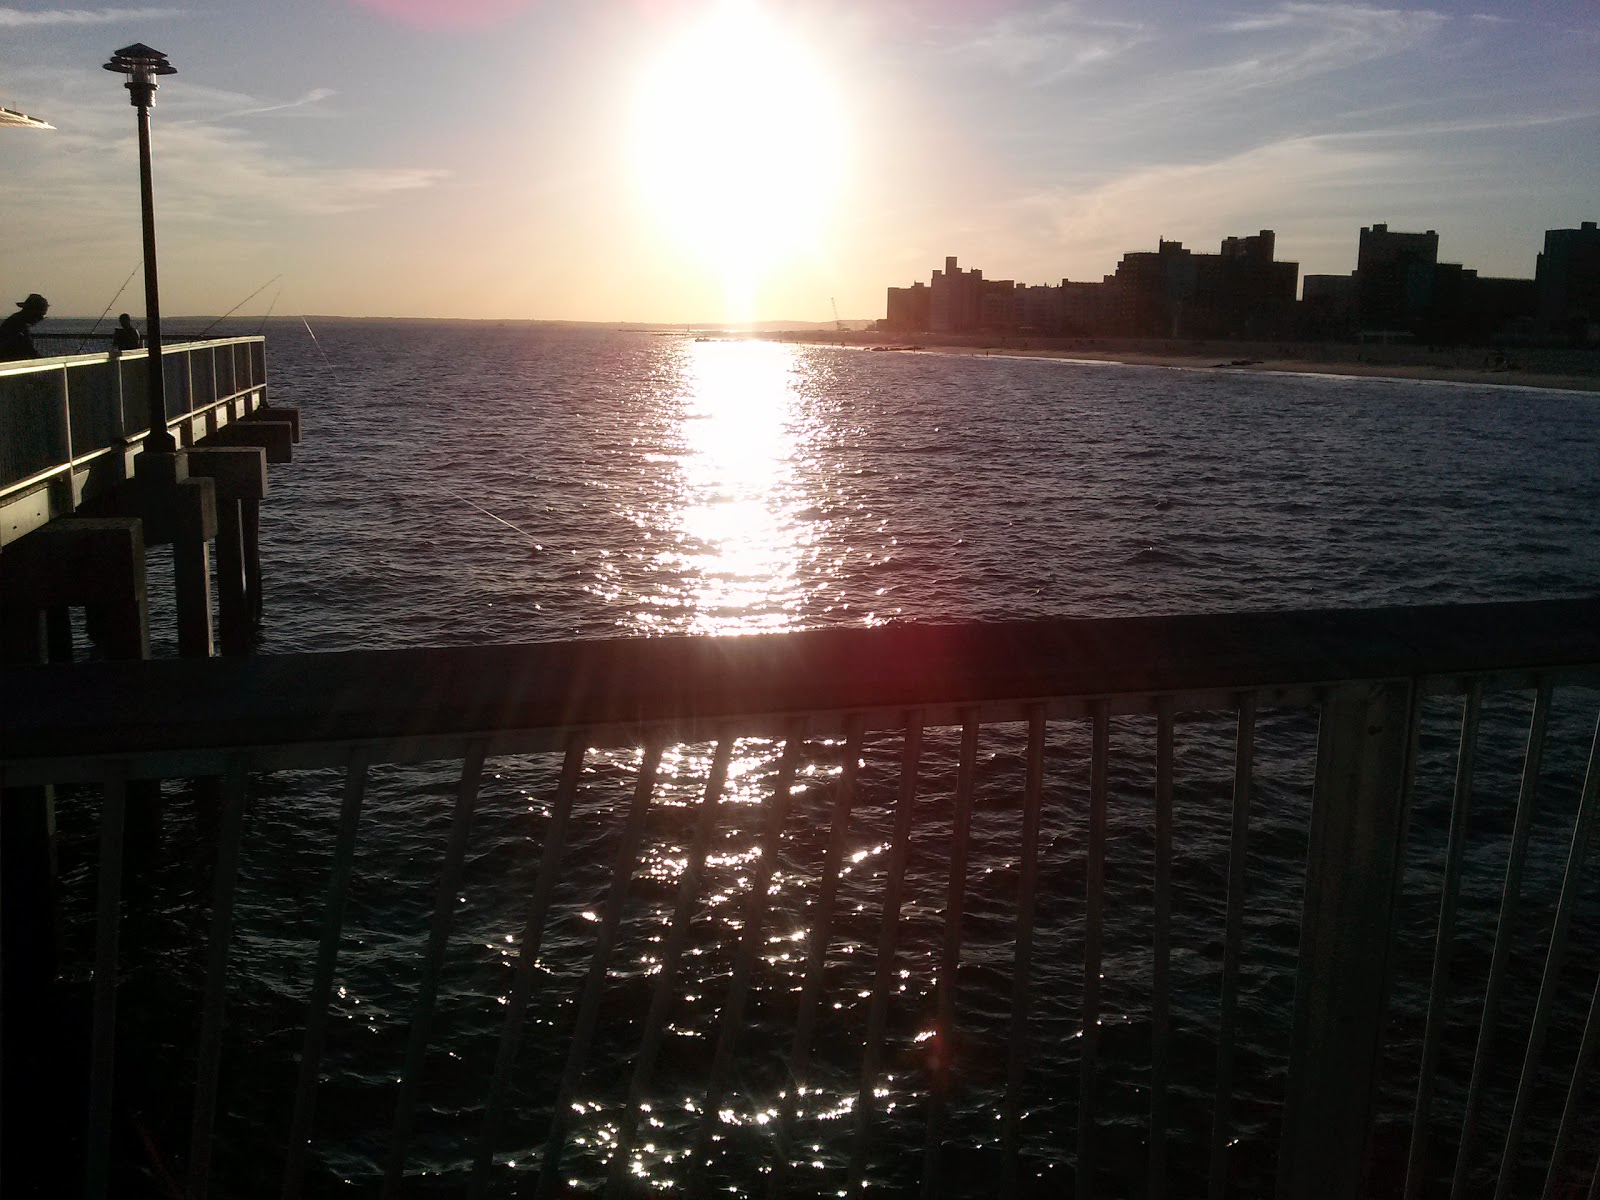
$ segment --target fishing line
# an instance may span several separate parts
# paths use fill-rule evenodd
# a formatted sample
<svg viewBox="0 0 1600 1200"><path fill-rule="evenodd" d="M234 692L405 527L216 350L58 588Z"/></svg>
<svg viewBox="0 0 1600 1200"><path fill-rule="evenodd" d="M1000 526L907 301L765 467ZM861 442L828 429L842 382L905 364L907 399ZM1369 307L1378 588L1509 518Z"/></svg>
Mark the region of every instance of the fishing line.
<svg viewBox="0 0 1600 1200"><path fill-rule="evenodd" d="M472 501L460 496L454 496L454 498L527 538L533 545L535 549L544 549L534 537L522 528Z"/></svg>
<svg viewBox="0 0 1600 1200"><path fill-rule="evenodd" d="M133 278L138 272L142 263L137 263L123 283L108 303L88 333L84 335L79 344L75 353L82 353L89 340L94 334L110 309L116 304L121 295Z"/></svg>
<svg viewBox="0 0 1600 1200"><path fill-rule="evenodd" d="M452 498L514 531L526 539L537 550L542 550L543 546L528 531L478 504L461 496L450 493ZM306 316L302 313L301 320L333 380L342 387L342 377L323 349Z"/></svg>
<svg viewBox="0 0 1600 1200"><path fill-rule="evenodd" d="M229 316L273 283L283 278L282 273L272 277L219 317L197 335L196 334L194 340L201 340L214 328Z"/></svg>
<svg viewBox="0 0 1600 1200"><path fill-rule="evenodd" d="M277 300L281 296L282 288L281 282L262 317L261 325L258 327L257 336L261 336L264 332L266 322L270 317Z"/></svg>

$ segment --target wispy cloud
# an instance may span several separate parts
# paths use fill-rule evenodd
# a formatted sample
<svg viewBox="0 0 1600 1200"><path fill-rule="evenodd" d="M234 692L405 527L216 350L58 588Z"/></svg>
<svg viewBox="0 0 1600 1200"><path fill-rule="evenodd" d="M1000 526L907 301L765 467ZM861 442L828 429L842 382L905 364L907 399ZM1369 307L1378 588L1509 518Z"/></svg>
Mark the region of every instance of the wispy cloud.
<svg viewBox="0 0 1600 1200"><path fill-rule="evenodd" d="M218 253L272 238L289 223L379 208L395 197L433 187L449 173L426 165L343 164L319 161L251 129L238 115L284 108L250 96L191 84L166 105L157 137L157 184L164 237L171 243L204 243ZM0 176L0 207L8 213L14 244L70 250L76 256L98 252L102 243L121 245L130 218L129 181L137 178L133 141L125 108L106 105L78 71L23 71L29 93L51 98L45 106L59 131L22 149ZM291 104L311 104L325 98L319 88Z"/></svg>
<svg viewBox="0 0 1600 1200"><path fill-rule="evenodd" d="M1086 15L1079 4L1061 1L1041 8L1006 12L979 31L956 40L949 48L950 55L967 63L985 63L1036 84L1049 82L1115 60L1151 37L1143 22Z"/></svg>
<svg viewBox="0 0 1600 1200"><path fill-rule="evenodd" d="M228 119L236 117L278 112L317 104L332 97L337 94L333 88L318 87L310 90L297 99L280 103L241 108L221 114L219 119Z"/></svg>
<svg viewBox="0 0 1600 1200"><path fill-rule="evenodd" d="M48 26L83 26L168 19L184 15L185 9L173 8L98 9L97 10L65 9L27 11L10 8L0 8L0 28L14 28Z"/></svg>
<svg viewBox="0 0 1600 1200"><path fill-rule="evenodd" d="M1004 202L973 227L995 231L972 248L997 276L1017 271L1031 279L1069 277L1094 280L1112 271L1121 255L1131 249L1155 247L1158 236L1175 238L1196 249L1212 250L1222 237L1274 226L1286 258L1325 244L1341 255L1350 236L1348 210L1362 199L1382 191L1398 174L1409 170L1407 157L1398 147L1369 146L1327 137L1288 137L1204 162L1144 164L1088 187L1042 187Z"/></svg>
<svg viewBox="0 0 1600 1200"><path fill-rule="evenodd" d="M1243 45L1230 61L1195 73L1218 87L1241 89L1284 84L1406 52L1439 31L1448 20L1444 14L1428 10L1396 10L1344 3L1284 3L1271 11L1223 22L1215 28L1224 35L1242 35Z"/></svg>

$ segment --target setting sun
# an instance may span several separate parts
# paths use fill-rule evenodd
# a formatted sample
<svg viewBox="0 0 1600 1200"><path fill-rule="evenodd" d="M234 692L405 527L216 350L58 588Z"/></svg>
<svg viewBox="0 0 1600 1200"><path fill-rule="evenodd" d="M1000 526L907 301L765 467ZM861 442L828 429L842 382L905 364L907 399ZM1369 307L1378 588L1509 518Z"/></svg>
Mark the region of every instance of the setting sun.
<svg viewBox="0 0 1600 1200"><path fill-rule="evenodd" d="M748 320L763 271L815 248L832 211L843 172L846 136L844 112L839 91L793 30L779 26L753 4L732 2L718 5L668 47L646 73L637 92L632 147L638 188L651 217L685 250L721 273L728 292L728 318Z"/></svg>

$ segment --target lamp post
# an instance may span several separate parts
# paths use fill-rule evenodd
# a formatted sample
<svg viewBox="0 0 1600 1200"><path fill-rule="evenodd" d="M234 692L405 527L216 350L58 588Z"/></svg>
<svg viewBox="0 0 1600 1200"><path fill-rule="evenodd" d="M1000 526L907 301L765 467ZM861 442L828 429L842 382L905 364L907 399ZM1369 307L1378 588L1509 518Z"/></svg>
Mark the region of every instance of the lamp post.
<svg viewBox="0 0 1600 1200"><path fill-rule="evenodd" d="M141 43L136 43L116 51L103 68L126 75L131 104L137 108L143 239L143 258L147 327L147 370L148 430L144 449L163 453L175 453L176 443L168 430L164 394L163 362L157 273L149 126L149 110L158 86L155 77L176 73L164 54Z"/></svg>

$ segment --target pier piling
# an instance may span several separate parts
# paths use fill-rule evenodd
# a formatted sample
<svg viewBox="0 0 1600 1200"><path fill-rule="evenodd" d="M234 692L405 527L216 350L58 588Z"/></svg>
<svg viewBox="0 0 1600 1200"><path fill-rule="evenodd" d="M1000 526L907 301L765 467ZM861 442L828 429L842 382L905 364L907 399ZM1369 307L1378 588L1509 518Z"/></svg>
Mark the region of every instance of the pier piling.
<svg viewBox="0 0 1600 1200"><path fill-rule="evenodd" d="M224 654L247 654L259 607L251 593L259 591L259 503L267 495L267 451L259 446L204 446L188 452L190 475L211 478L215 489L217 522L215 535L220 649ZM250 507L254 529L243 510Z"/></svg>

